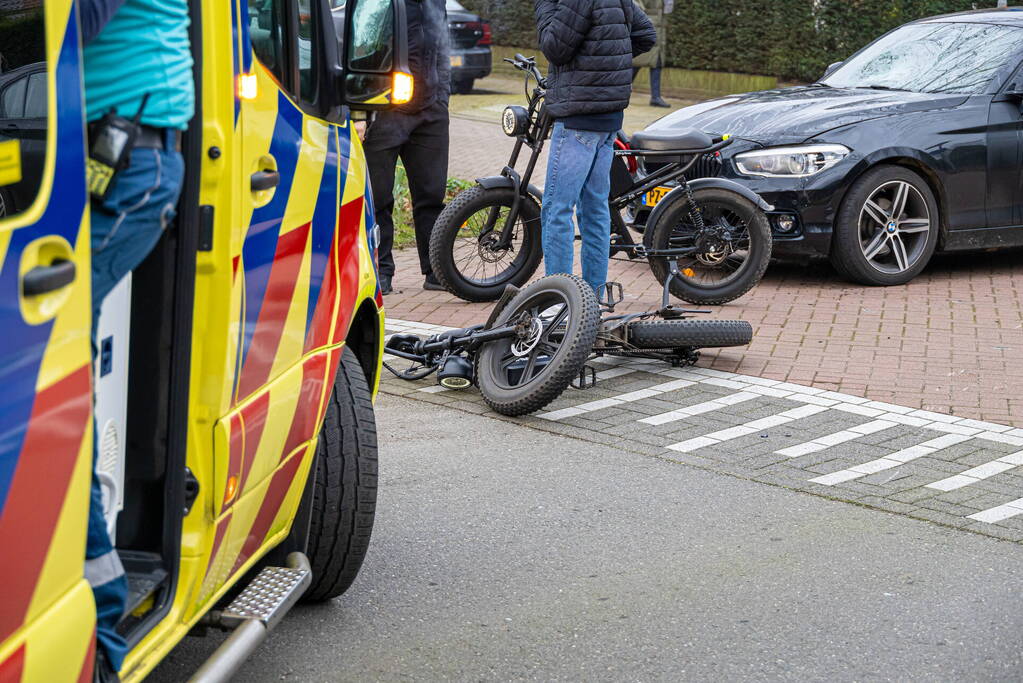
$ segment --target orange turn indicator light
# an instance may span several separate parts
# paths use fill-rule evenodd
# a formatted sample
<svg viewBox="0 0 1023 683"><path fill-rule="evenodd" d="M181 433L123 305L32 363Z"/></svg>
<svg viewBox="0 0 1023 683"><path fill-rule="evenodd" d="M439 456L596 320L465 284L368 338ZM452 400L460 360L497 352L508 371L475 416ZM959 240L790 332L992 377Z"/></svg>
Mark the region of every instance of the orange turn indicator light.
<svg viewBox="0 0 1023 683"><path fill-rule="evenodd" d="M237 492L238 480L236 476L230 476L227 481L225 492L224 503L226 504L232 500Z"/></svg>
<svg viewBox="0 0 1023 683"><path fill-rule="evenodd" d="M239 74L237 83L238 97L243 100L250 100L255 99L258 95L258 81L255 73Z"/></svg>
<svg viewBox="0 0 1023 683"><path fill-rule="evenodd" d="M403 72L395 71L392 77L392 87L391 100L392 104L405 104L411 101L414 91L414 79L412 75Z"/></svg>

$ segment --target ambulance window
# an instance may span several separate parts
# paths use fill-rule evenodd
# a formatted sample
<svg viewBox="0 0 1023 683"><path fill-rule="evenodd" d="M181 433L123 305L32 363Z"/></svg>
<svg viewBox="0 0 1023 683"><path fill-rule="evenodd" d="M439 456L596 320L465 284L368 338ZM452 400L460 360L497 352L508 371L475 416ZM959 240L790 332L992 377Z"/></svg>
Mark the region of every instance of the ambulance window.
<svg viewBox="0 0 1023 683"><path fill-rule="evenodd" d="M279 83L286 86L288 82L287 75L288 71L285 44L284 22L286 4L285 0L252 0L249 4L250 34L253 51L261 63L275 76Z"/></svg>
<svg viewBox="0 0 1023 683"><path fill-rule="evenodd" d="M300 84L299 85L299 97L305 103L315 103L317 92L316 76L313 55L322 48L314 23L310 0L298 0L298 55Z"/></svg>
<svg viewBox="0 0 1023 683"><path fill-rule="evenodd" d="M47 72L43 10L40 3L0 3L0 219L26 211L33 203L39 193L44 172L49 134L47 92Z"/></svg>

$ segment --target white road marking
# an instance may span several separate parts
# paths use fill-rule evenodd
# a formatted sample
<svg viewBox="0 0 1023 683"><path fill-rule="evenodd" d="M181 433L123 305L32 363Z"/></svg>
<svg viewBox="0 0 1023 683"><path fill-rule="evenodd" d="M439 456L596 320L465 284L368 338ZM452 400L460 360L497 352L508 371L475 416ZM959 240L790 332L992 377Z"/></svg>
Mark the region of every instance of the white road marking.
<svg viewBox="0 0 1023 683"><path fill-rule="evenodd" d="M685 453L692 452L701 448L748 435L764 429L783 424L828 410L827 406L805 405L781 413L733 427L715 432L667 446L668 449Z"/></svg>
<svg viewBox="0 0 1023 683"><path fill-rule="evenodd" d="M1005 504L967 516L971 519L987 523L995 523L1023 514L1023 498Z"/></svg>
<svg viewBox="0 0 1023 683"><path fill-rule="evenodd" d="M969 440L969 436L954 434L946 434L912 447L907 448L875 460L843 470L811 479L810 482L830 486L842 483L868 475L898 467L910 461L930 454L959 443Z"/></svg>
<svg viewBox="0 0 1023 683"><path fill-rule="evenodd" d="M999 458L995 460L967 470L962 473L927 485L928 488L944 491L956 490L1018 467L1023 466L1023 450L1016 453Z"/></svg>
<svg viewBox="0 0 1023 683"><path fill-rule="evenodd" d="M613 397L587 403L581 405L540 414L536 417L547 420L556 421L623 404L657 396L693 385L693 381L677 379L672 381L660 384L641 390L626 393Z"/></svg>
<svg viewBox="0 0 1023 683"><path fill-rule="evenodd" d="M863 436L889 429L897 426L896 422L884 420L875 420L861 425L820 437L811 441L775 451L776 454L791 457L797 457L821 451L833 446L855 440Z"/></svg>
<svg viewBox="0 0 1023 683"><path fill-rule="evenodd" d="M759 398L759 394L748 392L740 392L738 393L660 414L641 419L639 422L651 425L661 425L680 420L693 416L710 412L753 399Z"/></svg>

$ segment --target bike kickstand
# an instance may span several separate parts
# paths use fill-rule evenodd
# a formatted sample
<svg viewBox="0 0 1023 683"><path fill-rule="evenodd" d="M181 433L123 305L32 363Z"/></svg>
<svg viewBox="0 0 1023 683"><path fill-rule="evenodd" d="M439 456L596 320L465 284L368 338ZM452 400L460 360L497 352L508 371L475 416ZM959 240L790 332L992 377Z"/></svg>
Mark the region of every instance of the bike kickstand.
<svg viewBox="0 0 1023 683"><path fill-rule="evenodd" d="M597 374L595 368L587 363L580 371L579 377L572 381L571 386L576 389L583 390L596 386L597 382Z"/></svg>

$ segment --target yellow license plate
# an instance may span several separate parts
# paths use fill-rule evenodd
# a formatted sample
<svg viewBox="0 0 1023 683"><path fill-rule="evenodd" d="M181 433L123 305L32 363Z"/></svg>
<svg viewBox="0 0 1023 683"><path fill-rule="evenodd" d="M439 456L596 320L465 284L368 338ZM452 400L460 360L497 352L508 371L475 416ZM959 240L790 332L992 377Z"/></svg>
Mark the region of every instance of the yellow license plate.
<svg viewBox="0 0 1023 683"><path fill-rule="evenodd" d="M450 55L450 66L455 67L463 67L463 55Z"/></svg>
<svg viewBox="0 0 1023 683"><path fill-rule="evenodd" d="M643 199L645 206L654 207L674 188L661 186L653 189L644 195Z"/></svg>

